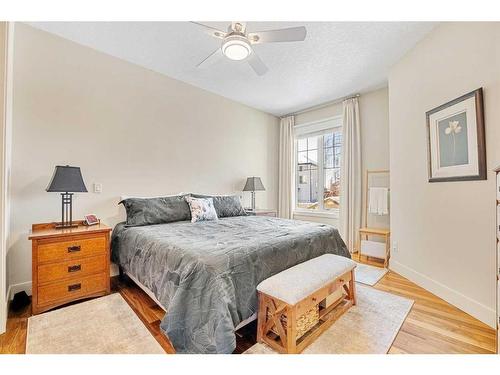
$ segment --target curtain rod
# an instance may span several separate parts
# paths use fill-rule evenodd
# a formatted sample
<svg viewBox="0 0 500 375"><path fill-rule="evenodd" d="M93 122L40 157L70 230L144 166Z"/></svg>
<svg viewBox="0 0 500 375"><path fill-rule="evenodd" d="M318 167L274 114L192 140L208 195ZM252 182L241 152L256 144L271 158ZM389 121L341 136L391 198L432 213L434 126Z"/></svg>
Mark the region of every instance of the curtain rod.
<svg viewBox="0 0 500 375"><path fill-rule="evenodd" d="M359 93L347 96L328 102L311 107L298 111L282 116L279 118L283 118L294 115L293 116L304 113L323 108L332 105L337 104L349 99L361 97Z"/></svg>

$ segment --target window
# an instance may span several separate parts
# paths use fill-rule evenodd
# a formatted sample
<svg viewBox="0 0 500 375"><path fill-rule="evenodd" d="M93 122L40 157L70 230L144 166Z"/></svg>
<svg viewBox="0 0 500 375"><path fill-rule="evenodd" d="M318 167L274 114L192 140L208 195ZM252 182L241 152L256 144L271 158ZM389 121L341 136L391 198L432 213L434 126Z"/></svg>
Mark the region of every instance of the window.
<svg viewBox="0 0 500 375"><path fill-rule="evenodd" d="M296 211L333 212L339 209L340 189L340 164L342 141L341 119L337 118L327 121L298 127L296 143Z"/></svg>

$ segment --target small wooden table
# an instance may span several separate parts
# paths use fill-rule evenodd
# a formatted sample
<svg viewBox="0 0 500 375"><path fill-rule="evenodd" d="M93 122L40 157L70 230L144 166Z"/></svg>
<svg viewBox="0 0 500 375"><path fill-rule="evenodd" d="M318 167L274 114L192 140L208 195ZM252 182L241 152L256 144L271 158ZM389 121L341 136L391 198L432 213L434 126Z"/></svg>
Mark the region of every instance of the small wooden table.
<svg viewBox="0 0 500 375"><path fill-rule="evenodd" d="M385 260L384 261L384 267L387 267L390 256L390 229L373 228L369 228L365 227L359 229L359 256L363 255L362 248L362 243L363 235L367 241L370 236L377 236L383 238L385 243L385 251L377 252L379 251L367 252L363 253L368 257L371 257Z"/></svg>
<svg viewBox="0 0 500 375"><path fill-rule="evenodd" d="M251 210L246 210L246 213L251 216L262 216L277 217L277 211L272 209L257 209L253 211Z"/></svg>
<svg viewBox="0 0 500 375"><path fill-rule="evenodd" d="M62 229L55 228L55 223L49 223L33 224L29 238L32 242L32 278L33 282L32 295L32 313L37 314L67 303L81 299L105 295L110 292L110 236L111 228L103 224L88 226L79 221L77 227Z"/></svg>

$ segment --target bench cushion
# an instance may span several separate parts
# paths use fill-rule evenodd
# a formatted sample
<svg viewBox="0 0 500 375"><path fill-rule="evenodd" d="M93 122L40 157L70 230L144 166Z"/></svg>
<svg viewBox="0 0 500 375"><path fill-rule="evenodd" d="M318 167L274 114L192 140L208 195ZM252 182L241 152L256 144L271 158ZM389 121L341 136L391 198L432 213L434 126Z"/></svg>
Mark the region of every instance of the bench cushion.
<svg viewBox="0 0 500 375"><path fill-rule="evenodd" d="M341 256L330 254L326 254L299 264L266 279L257 286L257 290L270 296L278 299L291 305L294 305L314 292L345 273L350 271L356 267L356 263L351 259Z"/></svg>

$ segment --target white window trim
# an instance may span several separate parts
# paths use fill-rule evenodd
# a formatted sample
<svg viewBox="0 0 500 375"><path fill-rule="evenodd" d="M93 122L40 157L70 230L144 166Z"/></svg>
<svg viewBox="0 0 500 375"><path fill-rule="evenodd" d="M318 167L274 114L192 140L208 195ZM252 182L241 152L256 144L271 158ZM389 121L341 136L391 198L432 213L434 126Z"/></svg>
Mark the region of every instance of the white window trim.
<svg viewBox="0 0 500 375"><path fill-rule="evenodd" d="M342 116L340 115L316 121L302 124L295 126L294 154L294 158L296 158L297 152L297 144L298 139L310 137L315 135L320 136L329 133L334 129L342 128ZM319 206L319 210L310 210L297 207L297 196L296 191L298 184L298 162L296 161L294 166L295 170L295 179L294 194L295 198L293 204L293 215L302 216L322 217L327 218L338 219L340 215L340 209L324 210L324 199L318 199ZM324 174L323 165L324 161L323 152L323 142L318 143L318 167L319 185L324 187Z"/></svg>
<svg viewBox="0 0 500 375"><path fill-rule="evenodd" d="M296 208L293 212L294 216L304 216L319 217L337 219L340 217L340 210L338 209L327 210L321 211L317 210L317 211L298 208Z"/></svg>
<svg viewBox="0 0 500 375"><path fill-rule="evenodd" d="M342 127L342 122L343 120L341 115L335 116L316 121L310 122L294 126L295 138L302 138L306 136L314 135L316 133L334 128Z"/></svg>

